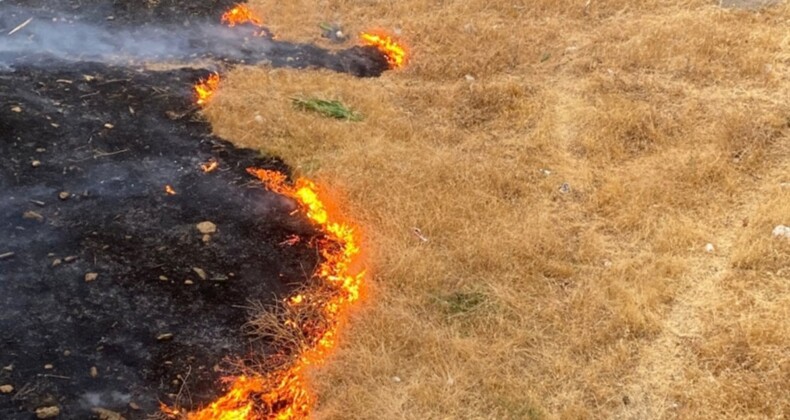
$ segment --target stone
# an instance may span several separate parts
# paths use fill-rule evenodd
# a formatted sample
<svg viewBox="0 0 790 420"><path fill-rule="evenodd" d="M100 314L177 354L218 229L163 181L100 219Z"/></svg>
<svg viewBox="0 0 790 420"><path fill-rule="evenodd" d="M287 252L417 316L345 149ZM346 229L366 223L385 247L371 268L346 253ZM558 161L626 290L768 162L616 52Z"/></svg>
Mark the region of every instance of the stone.
<svg viewBox="0 0 790 420"><path fill-rule="evenodd" d="M203 221L205 222L198 223L196 227L201 234L206 235L212 234L216 232L217 230L217 226L213 223L209 221Z"/></svg>
<svg viewBox="0 0 790 420"><path fill-rule="evenodd" d="M50 406L46 407L42 407L38 408L35 412L38 419L45 419L57 417L60 413L59 407L55 406Z"/></svg>

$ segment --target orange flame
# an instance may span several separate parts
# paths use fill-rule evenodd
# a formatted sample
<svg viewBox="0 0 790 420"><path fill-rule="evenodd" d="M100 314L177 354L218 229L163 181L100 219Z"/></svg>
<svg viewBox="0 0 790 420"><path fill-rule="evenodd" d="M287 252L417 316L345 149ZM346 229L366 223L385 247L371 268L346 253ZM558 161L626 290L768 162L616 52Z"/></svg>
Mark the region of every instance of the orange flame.
<svg viewBox="0 0 790 420"><path fill-rule="evenodd" d="M308 336L305 343L301 344L291 362L268 374L247 375L229 379L231 385L227 393L203 409L184 415L177 409L163 407L161 411L172 418L179 417L189 420L284 420L307 418L315 400L310 391L306 373L308 367L321 365L336 345L343 315L350 305L359 300L365 272L355 272L354 266L360 251L354 231L348 224L337 221L323 201L315 184L308 180L299 178L293 185L288 183L284 174L274 171L250 168L248 172L261 180L269 190L295 199L309 218L321 230L324 239L319 242L319 249L323 259L315 274L316 278L333 291L329 297L304 291L296 294L285 300L285 304L291 306L309 305L318 310L323 319L318 323L297 317L283 321L285 326L299 329Z"/></svg>
<svg viewBox="0 0 790 420"><path fill-rule="evenodd" d="M195 91L198 105L203 105L207 104L218 88L220 81L220 76L216 73L212 73L207 79L201 80L193 87Z"/></svg>
<svg viewBox="0 0 790 420"><path fill-rule="evenodd" d="M263 23L262 19L253 12L245 5L241 4L238 4L222 15L221 21L231 27L248 23L260 27Z"/></svg>
<svg viewBox="0 0 790 420"><path fill-rule="evenodd" d="M215 160L211 160L209 161L204 163L200 165L200 166L204 173L210 173L217 169L219 167L219 163Z"/></svg>
<svg viewBox="0 0 790 420"><path fill-rule="evenodd" d="M395 39L389 35L382 33L371 33L363 32L360 36L363 44L376 47L384 54L389 64L391 69L401 68L407 63L407 51L400 41Z"/></svg>
<svg viewBox="0 0 790 420"><path fill-rule="evenodd" d="M166 185L165 188L165 193L169 195L175 195L177 194L173 187L169 185Z"/></svg>

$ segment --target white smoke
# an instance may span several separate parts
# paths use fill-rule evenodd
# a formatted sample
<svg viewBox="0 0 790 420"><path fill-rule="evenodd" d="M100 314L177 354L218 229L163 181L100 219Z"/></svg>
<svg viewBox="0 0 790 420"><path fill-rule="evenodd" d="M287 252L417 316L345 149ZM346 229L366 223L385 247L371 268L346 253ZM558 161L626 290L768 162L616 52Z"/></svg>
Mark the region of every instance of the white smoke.
<svg viewBox="0 0 790 420"><path fill-rule="evenodd" d="M17 64L33 65L45 58L69 61L92 61L113 64L182 60L187 60L205 56L226 59L242 59L253 56L258 62L263 60L272 47L272 42L266 37L257 36L254 29L250 27L229 28L214 22L207 22L197 25L193 24L188 27L175 25L164 26L112 27L84 22L77 18L47 15L36 12L13 8L10 12L3 7L0 11L0 66L8 67Z"/></svg>

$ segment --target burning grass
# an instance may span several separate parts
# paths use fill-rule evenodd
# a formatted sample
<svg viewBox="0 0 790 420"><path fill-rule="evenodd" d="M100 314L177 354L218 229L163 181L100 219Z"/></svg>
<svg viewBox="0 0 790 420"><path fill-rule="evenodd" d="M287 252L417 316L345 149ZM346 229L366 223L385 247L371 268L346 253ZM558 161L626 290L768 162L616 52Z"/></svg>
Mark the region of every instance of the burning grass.
<svg viewBox="0 0 790 420"><path fill-rule="evenodd" d="M410 66L377 80L360 80L338 74L242 68L228 75L221 94L205 110L218 135L283 157L304 175L345 191L344 204L372 237L369 259L377 276L363 317L354 314L333 358L314 378L319 418L658 418L663 417L716 418L781 417L790 411L787 348L787 246L771 237L771 227L788 223L784 207L790 150L787 128L790 48L783 24L790 16L786 5L756 14L720 10L706 1L598 1L589 3L452 1L440 8L413 0L383 5L332 1L320 7L306 1L282 2L263 0L252 3L266 13L274 32L292 39L313 39L315 23L337 15L364 26L399 27L416 41ZM293 109L290 97L333 97L366 114L364 122L346 124ZM298 343L301 338L280 330L273 332ZM712 254L704 251L708 241L716 247Z"/></svg>

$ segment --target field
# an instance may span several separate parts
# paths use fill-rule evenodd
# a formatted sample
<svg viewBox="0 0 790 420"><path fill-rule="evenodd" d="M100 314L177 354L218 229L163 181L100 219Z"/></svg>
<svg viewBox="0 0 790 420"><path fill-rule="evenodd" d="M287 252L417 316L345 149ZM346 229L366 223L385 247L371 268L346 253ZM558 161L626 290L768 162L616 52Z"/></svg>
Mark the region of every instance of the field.
<svg viewBox="0 0 790 420"><path fill-rule="evenodd" d="M314 374L318 419L785 418L790 410L790 240L772 237L773 227L790 223L790 7L784 3L761 11L722 9L713 0L618 0L560 1L449 0L441 1L251 1L277 38L331 45L320 37L320 22L341 22L347 34L378 27L398 32L410 49L409 66L373 80L326 72L241 67L228 74L205 113L219 136L282 158L300 174L319 181L363 234L370 281L363 302L347 321L336 355ZM360 114L361 121L334 120L293 106L292 97L338 100Z"/></svg>

